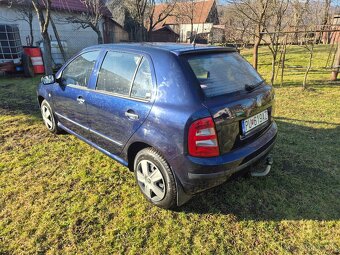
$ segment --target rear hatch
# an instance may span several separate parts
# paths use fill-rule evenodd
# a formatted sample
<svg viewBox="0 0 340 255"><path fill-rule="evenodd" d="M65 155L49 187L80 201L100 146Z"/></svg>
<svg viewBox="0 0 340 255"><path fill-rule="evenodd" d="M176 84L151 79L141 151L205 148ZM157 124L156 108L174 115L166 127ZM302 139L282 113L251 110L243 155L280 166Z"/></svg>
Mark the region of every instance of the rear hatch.
<svg viewBox="0 0 340 255"><path fill-rule="evenodd" d="M199 53L186 55L187 61L198 81L204 95L204 104L208 109L213 117L216 127L220 151L221 155L253 141L268 129L272 122L273 102L274 94L272 86L266 85L263 79L249 63L236 52L219 52Z"/></svg>

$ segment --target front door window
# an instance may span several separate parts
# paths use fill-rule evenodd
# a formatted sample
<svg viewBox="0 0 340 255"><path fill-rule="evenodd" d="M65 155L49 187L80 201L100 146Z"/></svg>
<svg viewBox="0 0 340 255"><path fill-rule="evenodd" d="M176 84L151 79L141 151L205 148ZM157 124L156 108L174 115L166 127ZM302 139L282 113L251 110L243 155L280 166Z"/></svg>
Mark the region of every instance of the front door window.
<svg viewBox="0 0 340 255"><path fill-rule="evenodd" d="M70 63L68 65L63 71L61 79L61 84L65 86L68 85L75 85L83 87L87 87L88 82L90 78L91 74L97 58L100 52L101 51L90 51L92 52L88 52L84 53L77 57Z"/></svg>

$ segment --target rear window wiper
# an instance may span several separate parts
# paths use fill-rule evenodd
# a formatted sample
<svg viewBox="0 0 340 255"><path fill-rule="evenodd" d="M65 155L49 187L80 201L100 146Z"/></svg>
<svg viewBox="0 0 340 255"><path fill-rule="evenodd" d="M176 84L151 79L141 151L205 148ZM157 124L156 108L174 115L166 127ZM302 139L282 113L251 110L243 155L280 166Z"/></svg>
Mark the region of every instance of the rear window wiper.
<svg viewBox="0 0 340 255"><path fill-rule="evenodd" d="M248 85L250 84L245 84L245 90L247 91L251 91L253 90L264 83L264 80L262 80L259 82L254 84Z"/></svg>

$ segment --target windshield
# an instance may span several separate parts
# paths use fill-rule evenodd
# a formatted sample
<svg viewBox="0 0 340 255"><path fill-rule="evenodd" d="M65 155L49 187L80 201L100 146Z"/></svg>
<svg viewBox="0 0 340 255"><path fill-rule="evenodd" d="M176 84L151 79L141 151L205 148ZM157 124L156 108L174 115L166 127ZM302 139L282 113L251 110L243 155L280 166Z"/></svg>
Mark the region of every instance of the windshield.
<svg viewBox="0 0 340 255"><path fill-rule="evenodd" d="M217 53L197 55L188 57L189 64L200 83L200 85L207 97L211 97L225 94L238 91L245 89L245 85L250 85L259 84L262 80L261 76L257 72L241 55L235 52L230 53Z"/></svg>

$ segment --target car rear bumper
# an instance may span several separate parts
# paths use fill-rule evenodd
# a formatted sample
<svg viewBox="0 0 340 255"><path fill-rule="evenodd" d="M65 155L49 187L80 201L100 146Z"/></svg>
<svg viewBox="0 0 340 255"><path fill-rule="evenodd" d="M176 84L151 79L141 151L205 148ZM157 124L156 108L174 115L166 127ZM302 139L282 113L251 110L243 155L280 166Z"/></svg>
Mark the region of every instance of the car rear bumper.
<svg viewBox="0 0 340 255"><path fill-rule="evenodd" d="M274 120L266 132L265 132L254 141L238 149L220 156L211 158L199 158L188 156L181 157L181 159L177 158L174 169L183 187L184 191L188 194L194 194L218 185L224 182L233 174L257 162L265 157L272 149L275 143L277 132L277 126Z"/></svg>

